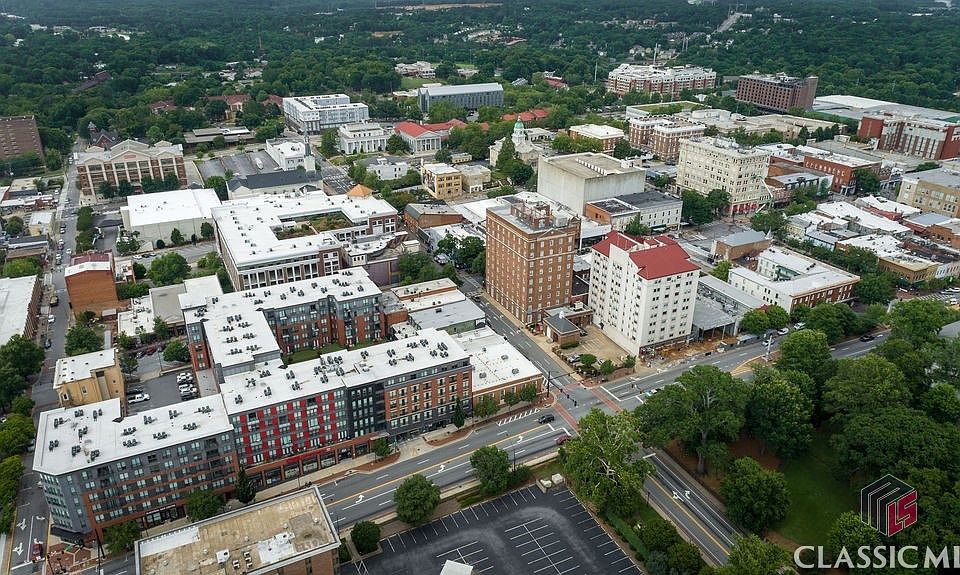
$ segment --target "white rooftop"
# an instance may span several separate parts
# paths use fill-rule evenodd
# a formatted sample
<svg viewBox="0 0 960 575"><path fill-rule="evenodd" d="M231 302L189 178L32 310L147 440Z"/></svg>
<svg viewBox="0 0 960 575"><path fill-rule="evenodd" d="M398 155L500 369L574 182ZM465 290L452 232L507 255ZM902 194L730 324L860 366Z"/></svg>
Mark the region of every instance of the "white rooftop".
<svg viewBox="0 0 960 575"><path fill-rule="evenodd" d="M66 277L89 271L111 271L111 261L84 261L84 262L68 266L64 270L64 276Z"/></svg>
<svg viewBox="0 0 960 575"><path fill-rule="evenodd" d="M451 95L469 94L483 92L503 92L503 87L497 83L482 83L480 84L446 85L429 85L421 87L420 91L427 93L431 97Z"/></svg>
<svg viewBox="0 0 960 575"><path fill-rule="evenodd" d="M227 417L222 397L217 394L168 406L144 411L132 416L122 417L120 398L78 407L60 408L42 412L39 419L33 469L41 473L59 475L194 441L217 434L232 432L232 427Z"/></svg>
<svg viewBox="0 0 960 575"><path fill-rule="evenodd" d="M818 205L816 211L825 215L844 219L858 224L864 227L881 231L885 233L897 235L910 233L911 229L887 218L873 214L850 203L842 201L826 202Z"/></svg>
<svg viewBox="0 0 960 575"><path fill-rule="evenodd" d="M211 215L211 209L221 204L214 189L185 189L164 192L145 194L135 194L127 197L127 206L120 209L127 212L129 216L129 225L133 228L164 223L195 219L209 219Z"/></svg>
<svg viewBox="0 0 960 575"><path fill-rule="evenodd" d="M53 384L55 389L66 383L91 377L91 371L115 366L117 360L115 348L104 350L58 359L56 363Z"/></svg>
<svg viewBox="0 0 960 575"><path fill-rule="evenodd" d="M598 139L616 138L620 138L624 137L624 131L618 128L606 125L588 124L570 126L569 131L586 137Z"/></svg>
<svg viewBox="0 0 960 575"><path fill-rule="evenodd" d="M520 201L531 203L544 203L550 206L552 214L562 217L571 218L577 216L572 210L565 206L536 192L520 192L513 195L456 204L451 206L474 226L478 232L485 234L485 223L487 216L487 210L501 208ZM605 235L611 231L612 226L608 224L600 224L587 218L580 218L580 240ZM601 154L594 154L595 157Z"/></svg>
<svg viewBox="0 0 960 575"><path fill-rule="evenodd" d="M470 355L474 371L472 386L475 393L479 391L511 382L542 375L539 369L519 350L489 327L484 327L476 330L464 332L454 336L455 341Z"/></svg>
<svg viewBox="0 0 960 575"><path fill-rule="evenodd" d="M904 204L879 196L868 195L858 198L856 202L866 207L869 207L886 212L900 214L906 217L920 213L921 209L905 204Z"/></svg>
<svg viewBox="0 0 960 575"><path fill-rule="evenodd" d="M796 146L786 143L777 143L758 146L757 149L769 152L773 157L778 158L793 159L805 157L812 157L854 168L860 168L877 164L877 161L856 157L851 155L836 153L831 151L804 145Z"/></svg>
<svg viewBox="0 0 960 575"><path fill-rule="evenodd" d="M360 349L329 353L317 359L293 364L284 368L280 360L258 364L254 370L226 377L220 387L228 413L232 415L337 389L344 389L391 378L460 360L468 360L468 355L447 332L427 328L412 338L379 344Z"/></svg>
<svg viewBox="0 0 960 575"><path fill-rule="evenodd" d="M0 278L0 345L5 344L13 335L23 335L29 318L31 301L35 284L40 280L35 276L27 276L18 278Z"/></svg>
<svg viewBox="0 0 960 575"><path fill-rule="evenodd" d="M52 221L53 215L53 211L35 211L30 214L29 225L34 226L40 226L49 225Z"/></svg>
<svg viewBox="0 0 960 575"><path fill-rule="evenodd" d="M444 163L425 163L422 167L424 171L437 175L441 175L456 174L461 173L459 169L448 164Z"/></svg>
<svg viewBox="0 0 960 575"><path fill-rule="evenodd" d="M851 247L858 247L869 251L877 255L878 257L896 255L902 253L901 247L901 241L894 236L882 234L868 234L849 239L839 241L836 243Z"/></svg>
<svg viewBox="0 0 960 575"><path fill-rule="evenodd" d="M730 276L741 276L760 284L769 286L771 290L788 294L793 297L832 286L846 283L860 278L855 275L847 273L841 270L800 254L780 247L770 247L758 255L758 270L766 263L793 273L799 274L791 279L777 280L744 267L735 267L730 270Z"/></svg>

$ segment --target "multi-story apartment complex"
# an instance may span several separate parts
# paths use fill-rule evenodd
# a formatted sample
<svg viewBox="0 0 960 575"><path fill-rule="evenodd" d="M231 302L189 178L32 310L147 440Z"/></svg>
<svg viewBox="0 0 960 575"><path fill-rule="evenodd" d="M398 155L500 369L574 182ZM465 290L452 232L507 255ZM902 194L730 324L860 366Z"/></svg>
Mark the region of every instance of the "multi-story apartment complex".
<svg viewBox="0 0 960 575"><path fill-rule="evenodd" d="M630 118L629 123L629 141L632 147L648 151L666 162L676 162L679 155L679 144L682 139L697 137L703 135L706 128L705 125L669 116L652 116L643 118Z"/></svg>
<svg viewBox="0 0 960 575"><path fill-rule="evenodd" d="M16 278L0 278L0 315L3 319L0 323L0 346L6 344L12 337L17 335L32 340L36 333L43 290L43 284L39 277L33 275Z"/></svg>
<svg viewBox="0 0 960 575"><path fill-rule="evenodd" d="M622 231L626 225L635 218L639 217L642 224L653 230L659 231L679 229L680 225L682 206L682 200L654 190L603 200L598 200L586 203L584 211L584 217L600 224L610 224L614 230Z"/></svg>
<svg viewBox="0 0 960 575"><path fill-rule="evenodd" d="M932 212L952 218L960 217L960 171L944 167L937 169L905 174L903 178L898 198L899 202L918 208L926 212Z"/></svg>
<svg viewBox="0 0 960 575"><path fill-rule="evenodd" d="M197 490L209 489L222 493L231 493L237 470L233 430L220 395L214 395L165 407L148 410L126 417L119 397L80 407L66 407L43 412L39 419L33 469L37 473L49 508L54 533L72 541L94 532L102 537L103 530L111 525L133 521L144 527L183 517L186 500Z"/></svg>
<svg viewBox="0 0 960 575"><path fill-rule="evenodd" d="M488 293L510 313L525 323L535 323L542 317L544 310L567 304L570 300L573 271L573 260L577 249L580 230L580 219L572 214L566 215L555 213L545 203L531 204L519 202L506 206L487 209L486 232L486 288Z"/></svg>
<svg viewBox="0 0 960 575"><path fill-rule="evenodd" d="M34 115L26 116L0 117L0 160L4 160L33 153L42 158L43 150L37 126Z"/></svg>
<svg viewBox="0 0 960 575"><path fill-rule="evenodd" d="M144 538L135 544L136 575L153 575L203 573L209 568L225 575L333 575L339 571L337 553L341 543L336 524L331 518L318 487L313 486L193 523L168 532Z"/></svg>
<svg viewBox="0 0 960 575"><path fill-rule="evenodd" d="M285 122L288 127L303 133L316 133L329 128L336 128L344 124L365 123L369 118L369 111L367 105L362 103L351 103L349 97L345 94L330 94L324 95L282 98L282 106Z"/></svg>
<svg viewBox="0 0 960 575"><path fill-rule="evenodd" d="M117 398L122 400L124 396L124 378L120 368L116 348L92 352L58 359L54 370L53 387L58 396L60 407L75 407Z"/></svg>
<svg viewBox="0 0 960 575"><path fill-rule="evenodd" d="M425 163L421 168L422 186L431 196L439 200L447 200L459 197L463 190L463 175L457 168L444 163Z"/></svg>
<svg viewBox="0 0 960 575"><path fill-rule="evenodd" d="M697 90L712 89L716 84L717 73L712 69L693 66L669 67L654 65L638 65L623 63L608 74L607 89L620 95L633 91L666 94L677 97L683 89Z"/></svg>
<svg viewBox="0 0 960 575"><path fill-rule="evenodd" d="M341 151L346 154L371 153L385 151L388 137L387 133L381 125L377 123L342 124L338 129L338 146Z"/></svg>
<svg viewBox="0 0 960 575"><path fill-rule="evenodd" d="M853 297L853 289L860 277L814 259L781 247L770 247L759 254L756 263L756 271L746 267L733 267L729 274L729 283L734 286L770 305L778 305L789 312L799 303L812 307L823 301L838 302L847 301Z"/></svg>
<svg viewBox="0 0 960 575"><path fill-rule="evenodd" d="M213 369L218 381L225 376L250 370L254 364L308 349L318 349L333 343L346 346L383 339L385 332L381 321L380 290L361 267L320 277L224 294L184 294L180 299L194 370Z"/></svg>
<svg viewBox="0 0 960 575"><path fill-rule="evenodd" d="M613 151L619 141L623 140L625 135L623 130L612 126L592 124L583 124L569 127L569 135L574 139L581 139L599 142L603 153L609 153Z"/></svg>
<svg viewBox="0 0 960 575"><path fill-rule="evenodd" d="M565 206L577 214L583 213L584 207L587 202L643 192L645 180L645 170L634 166L605 154L589 153L582 153L540 158L538 173L538 193Z"/></svg>
<svg viewBox="0 0 960 575"><path fill-rule="evenodd" d="M694 190L704 195L717 188L728 193L730 197L729 214L749 213L755 211L765 203L771 200L771 194L764 182L770 152L765 150L742 147L732 140L705 136L680 140L676 184L678 188Z"/></svg>
<svg viewBox="0 0 960 575"><path fill-rule="evenodd" d="M815 76L804 78L792 77L782 73L777 74L752 74L739 76L735 98L739 101L754 104L759 108L781 112L786 112L791 108L797 107L805 109L812 108L819 79Z"/></svg>
<svg viewBox="0 0 960 575"><path fill-rule="evenodd" d="M503 106L503 87L498 83L483 83L478 84L426 86L419 88L419 104L421 112L428 113L431 105L438 102L446 102L456 107L460 107L469 110L476 110L484 106L490 106L499 107Z"/></svg>
<svg viewBox="0 0 960 575"><path fill-rule="evenodd" d="M691 333L699 273L699 267L689 260L687 253L671 238L664 236L649 238L636 238L612 231L604 240L592 247L593 255L590 274L589 301L594 310L593 322L614 342L632 355L638 355L641 349L684 339Z"/></svg>
<svg viewBox="0 0 960 575"><path fill-rule="evenodd" d="M145 177L163 181L168 174L175 174L181 187L187 187L187 179L184 165L182 145L161 141L151 146L134 140L125 140L106 150L94 146L76 155L77 177L81 191L81 203L88 203L92 201L100 184L106 182L115 187L119 186L121 181L126 181L138 188Z"/></svg>
<svg viewBox="0 0 960 575"><path fill-rule="evenodd" d="M862 116L857 135L863 139L876 139L876 149L896 152L931 160L945 160L960 156L960 122L953 120L943 120L917 116L906 116L883 111Z"/></svg>
<svg viewBox="0 0 960 575"><path fill-rule="evenodd" d="M321 192L289 196L274 195L254 197L228 203L212 210L219 250L234 287L241 290L324 276L357 262L364 263L366 255L382 253L396 236L398 215L396 209L383 200L371 197L354 197L347 195L328 196Z"/></svg>
<svg viewBox="0 0 960 575"><path fill-rule="evenodd" d="M315 359L286 366L279 360L258 364L254 370L226 377L220 387L229 417L236 434L238 456L253 481L261 485L270 485L335 464L342 458L367 453L372 441L380 437L402 438L441 426L450 421L458 401L467 415L472 411L472 368L469 356L447 332L427 328L414 337L355 350L334 352Z"/></svg>

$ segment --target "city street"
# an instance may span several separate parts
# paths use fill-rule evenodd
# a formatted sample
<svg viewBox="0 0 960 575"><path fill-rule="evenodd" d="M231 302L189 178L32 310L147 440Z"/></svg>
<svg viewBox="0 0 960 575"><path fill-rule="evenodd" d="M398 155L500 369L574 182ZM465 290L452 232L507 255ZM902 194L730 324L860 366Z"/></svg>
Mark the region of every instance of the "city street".
<svg viewBox="0 0 960 575"><path fill-rule="evenodd" d="M334 165L321 156L316 156L318 167L325 185L332 189L333 195L346 194L354 185L354 183L342 168Z"/></svg>

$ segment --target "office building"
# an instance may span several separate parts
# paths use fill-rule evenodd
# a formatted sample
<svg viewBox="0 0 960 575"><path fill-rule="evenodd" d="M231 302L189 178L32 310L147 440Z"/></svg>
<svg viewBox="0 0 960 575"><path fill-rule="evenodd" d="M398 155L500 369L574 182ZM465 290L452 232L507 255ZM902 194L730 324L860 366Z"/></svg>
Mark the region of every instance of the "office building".
<svg viewBox="0 0 960 575"><path fill-rule="evenodd" d="M555 213L549 204L518 202L513 204L489 208L486 213L486 289L490 296L510 313L527 324L536 323L542 317L544 310L567 304L570 300L573 270L573 260L577 249L580 230L580 218L573 215Z"/></svg>
<svg viewBox="0 0 960 575"><path fill-rule="evenodd" d="M902 115L886 112L863 115L857 134L860 139L874 139L878 150L890 151L930 160L946 160L960 156L960 123L956 120L942 120L913 115Z"/></svg>
<svg viewBox="0 0 960 575"><path fill-rule="evenodd" d="M645 170L634 166L605 154L587 153L543 157L539 162L538 181L538 193L567 207L577 214L582 214L587 202L644 192Z"/></svg>
<svg viewBox="0 0 960 575"><path fill-rule="evenodd" d="M106 150L96 147L90 147L86 151L77 153L76 161L78 182L81 190L81 204L92 203L99 187L105 181L116 189L123 180L128 182L138 189L144 178L163 181L170 173L176 176L181 187L186 187L188 183L184 166L182 145L163 141L150 145L133 140L125 140Z"/></svg>
<svg viewBox="0 0 960 575"><path fill-rule="evenodd" d="M463 216L452 207L445 204L433 204L411 203L405 206L403 219L408 229L420 239L425 239L419 232L428 228L461 223L465 220Z"/></svg>
<svg viewBox="0 0 960 575"><path fill-rule="evenodd" d="M654 231L675 230L679 229L682 209L681 199L653 190L643 192L602 200L587 202L584 209L584 217L597 223L611 225L614 230L622 231L627 224L639 217L640 223Z"/></svg>
<svg viewBox="0 0 960 575"><path fill-rule="evenodd" d="M812 307L824 301L837 302L847 301L853 297L853 289L860 277L814 259L781 247L770 247L759 254L756 261L756 270L744 267L733 267L729 273L729 283L749 294L762 300L768 305L778 305L789 312L799 303Z"/></svg>
<svg viewBox="0 0 960 575"><path fill-rule="evenodd" d="M647 238L636 238L611 231L604 240L592 247L592 263L590 273L589 303L594 310L593 322L605 335L630 354L636 356L640 354L641 349L687 339L691 331L698 279L700 272L698 266L689 260L689 256L673 239L666 236Z"/></svg>
<svg viewBox="0 0 960 575"><path fill-rule="evenodd" d="M704 90L714 88L717 77L715 70L694 66L669 67L654 65L637 65L624 63L608 73L607 89L621 96L629 92L642 92L668 94L674 98L678 97L683 89L695 90Z"/></svg>
<svg viewBox="0 0 960 575"><path fill-rule="evenodd" d="M296 170L302 168L307 172L315 172L315 160L307 143L299 140L288 138L273 138L266 141L265 151L281 170Z"/></svg>
<svg viewBox="0 0 960 575"><path fill-rule="evenodd" d="M336 554L341 543L336 525L330 516L318 487L314 486L283 495L137 541L134 551L136 575L153 575L205 573L208 568L221 575L333 575L338 572L339 559Z"/></svg>
<svg viewBox="0 0 960 575"><path fill-rule="evenodd" d="M446 102L453 106L471 110L476 110L484 106L502 107L504 94L502 86L498 83L484 83L478 84L427 86L420 87L418 91L420 111L427 115L431 105L438 102Z"/></svg>
<svg viewBox="0 0 960 575"><path fill-rule="evenodd" d="M202 227L204 223L212 224L211 209L222 205L214 189L188 189L128 196L126 206L120 208L120 215L126 233L135 235L141 243L151 246L162 240L164 244L172 245L171 235L174 229L178 230L187 242L193 238L202 239Z"/></svg>
<svg viewBox="0 0 960 575"><path fill-rule="evenodd" d="M367 105L362 103L351 103L349 97L345 94L329 94L314 96L288 97L282 99L282 108L286 125L291 129L305 134L314 134L326 129L338 127L345 124L364 123L369 119L369 111Z"/></svg>
<svg viewBox="0 0 960 575"><path fill-rule="evenodd" d="M385 150L388 134L380 124L375 123L342 124L338 129L338 147L341 152L348 155L381 152Z"/></svg>
<svg viewBox="0 0 960 575"><path fill-rule="evenodd" d="M397 158L392 158L376 157L364 162L367 171L376 175L382 181L386 181L398 179L407 174L413 167L405 160Z"/></svg>
<svg viewBox="0 0 960 575"><path fill-rule="evenodd" d="M771 201L771 194L764 181L770 152L761 149L742 147L732 140L705 136L681 140L679 150L676 185L679 190L690 189L705 195L716 188L725 191L730 196L728 213L733 214L751 213L767 202Z"/></svg>
<svg viewBox="0 0 960 575"><path fill-rule="evenodd" d="M681 140L701 136L705 133L706 125L687 121L670 116L651 116L644 118L634 118L629 120L629 141L632 147L650 152L665 162L676 162L679 155L679 145Z"/></svg>
<svg viewBox="0 0 960 575"><path fill-rule="evenodd" d="M435 78L435 67L431 63L424 61L417 61L412 63L399 63L395 65L395 71L402 76L408 76L422 78Z"/></svg>
<svg viewBox="0 0 960 575"><path fill-rule="evenodd" d="M573 139L580 139L599 142L601 148L600 151L604 153L611 153L618 142L624 139L624 133L621 129L606 125L588 124L570 126L568 132Z"/></svg>
<svg viewBox="0 0 960 575"><path fill-rule="evenodd" d="M120 303L117 297L115 282L116 271L112 253L89 253L74 257L69 265L64 268L64 277L71 311L77 318L89 311L99 317L108 311L115 313L120 307Z"/></svg>
<svg viewBox="0 0 960 575"><path fill-rule="evenodd" d="M227 494L231 492L238 467L234 449L234 432L219 394L146 411L125 417L121 399L116 398L80 407L64 407L43 412L39 419L33 463L50 512L53 534L74 541L94 532L102 539L103 530L112 525L134 521L143 529L185 516L185 503L193 492L206 489Z"/></svg>
<svg viewBox="0 0 960 575"><path fill-rule="evenodd" d="M477 194L483 192L484 188L491 182L492 174L491 170L485 166L473 164L463 164L456 167L461 175L461 189L463 193L468 193Z"/></svg>
<svg viewBox="0 0 960 575"><path fill-rule="evenodd" d="M389 335L396 339L415 337L424 329L438 329L453 334L474 330L484 326L486 322L485 313L447 278L396 287L384 292L381 298L382 311Z"/></svg>
<svg viewBox="0 0 960 575"><path fill-rule="evenodd" d="M463 193L463 175L459 169L448 164L442 163L426 163L421 166L422 187L436 200L448 200L458 198Z"/></svg>
<svg viewBox="0 0 960 575"><path fill-rule="evenodd" d="M117 351L114 347L110 349L92 352L58 359L54 370L53 387L58 396L60 407L75 407L105 401L111 399L124 399L124 377L121 371Z"/></svg>
<svg viewBox="0 0 960 575"><path fill-rule="evenodd" d="M506 393L519 394L524 387L533 386L539 395L544 392L544 375L523 353L508 342L505 337L495 332L488 326L478 329L457 334L454 339L470 356L473 369L472 386L473 402L474 408L480 400L488 396L494 399L498 406L506 405L505 398Z"/></svg>
<svg viewBox="0 0 960 575"><path fill-rule="evenodd" d="M752 74L740 76L737 84L736 97L737 101L753 104L761 109L785 112L792 108L812 109L819 78L815 76L804 78L792 77L782 73L777 74Z"/></svg>
<svg viewBox="0 0 960 575"><path fill-rule="evenodd" d="M950 168L942 167L933 170L904 174L897 201L920 209L926 212L931 212L951 218L960 217L960 171Z"/></svg>
<svg viewBox="0 0 960 575"><path fill-rule="evenodd" d="M808 146L794 146L790 144L781 143L760 146L756 149L767 151L771 154L771 163L791 164L831 176L831 191L845 195L854 193L857 185L857 171L862 170L874 172L881 180L881 187L884 183L884 177L890 178L891 174L889 169L884 169L881 161L868 159Z"/></svg>
<svg viewBox="0 0 960 575"><path fill-rule="evenodd" d="M40 278L36 276L25 276L17 278L0 278L0 346L4 345L14 336L18 335L32 341L36 333L43 288Z"/></svg>
<svg viewBox="0 0 960 575"><path fill-rule="evenodd" d="M712 243L710 255L721 260L735 260L761 252L770 247L772 243L772 236L764 232L755 230L744 230L715 239Z"/></svg>
<svg viewBox="0 0 960 575"><path fill-rule="evenodd" d="M32 114L27 116L0 117L0 161L19 157L31 153L36 154L39 158L43 158L43 150L35 118Z"/></svg>
<svg viewBox="0 0 960 575"><path fill-rule="evenodd" d="M323 191L323 182L320 172L294 169L292 170L278 170L235 177L227 182L227 186L229 199L234 200L269 195L303 194Z"/></svg>

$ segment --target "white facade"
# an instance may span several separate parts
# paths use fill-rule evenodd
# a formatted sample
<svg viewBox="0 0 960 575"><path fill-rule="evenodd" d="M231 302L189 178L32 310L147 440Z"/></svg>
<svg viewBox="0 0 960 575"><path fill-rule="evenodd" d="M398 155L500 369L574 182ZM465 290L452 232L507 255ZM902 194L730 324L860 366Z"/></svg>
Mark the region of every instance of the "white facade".
<svg viewBox="0 0 960 575"><path fill-rule="evenodd" d="M275 161L280 169L285 171L297 169L301 167L308 171L313 171L315 167L312 155L309 154L305 144L301 141L287 138L277 138L267 140L265 150L268 155ZM304 161L309 157L309 162Z"/></svg>
<svg viewBox="0 0 960 575"><path fill-rule="evenodd" d="M639 240L612 231L602 242L593 247L589 298L590 304L594 309L593 323L600 327L604 334L629 353L636 356L643 348L686 338L692 331L693 314L699 276L699 267L688 260L686 252L670 238L664 236Z"/></svg>
<svg viewBox="0 0 960 575"><path fill-rule="evenodd" d="M357 124L348 124L340 126L338 130L338 143L340 151L346 154L371 153L382 151L386 148L386 142L389 136L379 123L359 123Z"/></svg>
<svg viewBox="0 0 960 575"><path fill-rule="evenodd" d="M211 209L222 205L215 191L211 189L187 189L149 194L136 194L127 197L127 206L120 208L120 214L126 231L131 234L136 234L142 244L155 245L158 239L169 245L172 231L177 228L186 240L190 242L192 234L202 238L201 229L203 223L212 223Z"/></svg>
<svg viewBox="0 0 960 575"><path fill-rule="evenodd" d="M351 103L349 97L345 94L331 94L326 95L283 98L282 102L285 120L288 126L302 132L315 133L328 128L335 128L341 125L353 123L364 123L369 117L369 111L367 105L362 103Z"/></svg>
<svg viewBox="0 0 960 575"><path fill-rule="evenodd" d="M578 214L582 214L586 202L643 192L645 180L645 170L604 154L590 153L582 153L541 158L538 165L538 192L546 197L564 205Z"/></svg>
<svg viewBox="0 0 960 575"><path fill-rule="evenodd" d="M771 193L764 182L771 153L767 150L743 148L731 140L704 136L681 140L677 170L676 186L680 189L692 189L706 196L711 190L719 189L728 193L730 197L730 212L735 213L748 213L754 211L771 198Z"/></svg>
<svg viewBox="0 0 960 575"><path fill-rule="evenodd" d="M375 162L371 163L366 166L367 171L374 174L382 181L386 181L398 179L407 174L412 168L406 161L391 162L384 158L377 158Z"/></svg>

